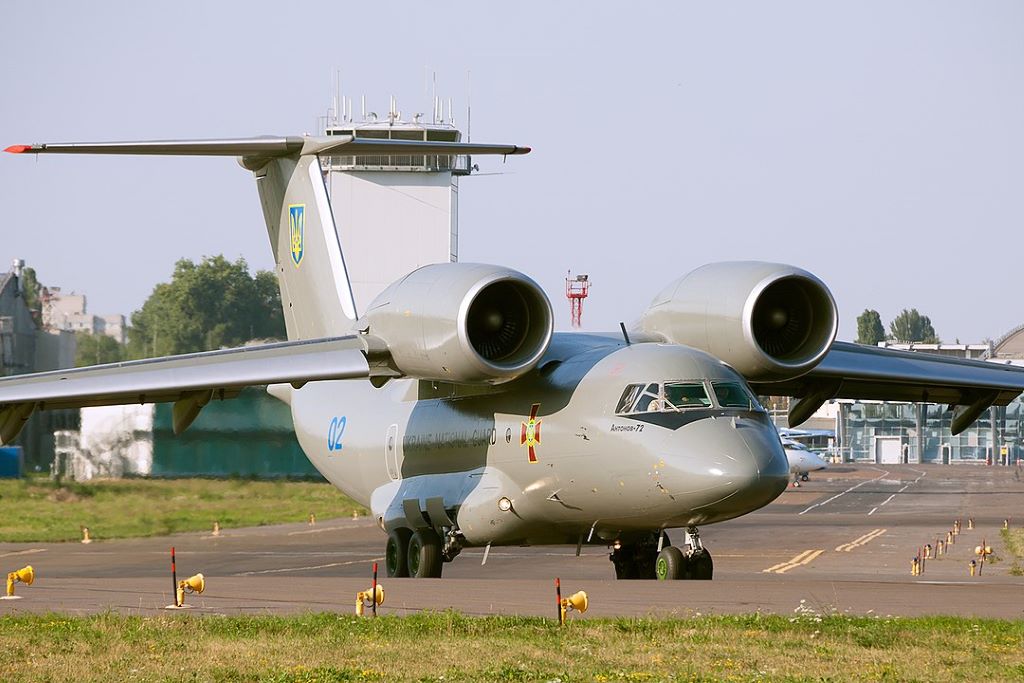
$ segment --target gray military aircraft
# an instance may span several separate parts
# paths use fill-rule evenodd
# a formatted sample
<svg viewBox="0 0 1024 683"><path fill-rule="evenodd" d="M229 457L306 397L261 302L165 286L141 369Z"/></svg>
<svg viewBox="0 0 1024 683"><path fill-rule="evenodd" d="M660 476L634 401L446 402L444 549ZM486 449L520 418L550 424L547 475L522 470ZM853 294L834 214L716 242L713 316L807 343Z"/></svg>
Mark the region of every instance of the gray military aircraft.
<svg viewBox="0 0 1024 683"><path fill-rule="evenodd" d="M737 517L767 505L786 488L789 468L777 433L755 394L795 396L789 422L796 426L833 396L949 403L954 433L963 430L991 405L1005 405L1024 389L1024 373L1013 368L835 342L839 318L831 293L815 275L793 266L755 262L712 263L672 282L655 298L632 330L614 334L554 333L550 300L532 279L507 267L444 262L417 269L391 285L361 312L357 312L321 168L321 154L524 155L530 149L508 145L389 141L333 136L207 140L17 145L5 151L26 154L65 153L235 156L254 174L276 263L289 342L13 377L0 380L0 441L11 442L34 410L128 403L173 402L174 431L183 431L210 400L233 398L244 386L269 384L269 393L290 405L299 442L314 465L337 487L369 508L385 533L388 576L435 577L464 547L493 546L576 543L607 545L617 578L711 579L714 565L697 527ZM684 528L682 543L673 547L664 531Z"/></svg>

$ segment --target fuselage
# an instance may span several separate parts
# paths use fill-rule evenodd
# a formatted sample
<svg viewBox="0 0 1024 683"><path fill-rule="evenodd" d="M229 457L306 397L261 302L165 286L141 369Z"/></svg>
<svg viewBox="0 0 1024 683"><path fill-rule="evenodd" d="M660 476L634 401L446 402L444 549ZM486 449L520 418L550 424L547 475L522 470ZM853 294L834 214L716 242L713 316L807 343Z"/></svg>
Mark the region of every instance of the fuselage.
<svg viewBox="0 0 1024 683"><path fill-rule="evenodd" d="M577 542L606 542L657 529L713 523L740 516L770 502L786 488L788 467L777 432L741 377L714 357L685 346L651 343L628 344L612 337L558 333L535 370L511 382L494 386L470 386L402 379L374 388L365 381L316 382L299 389L275 385L271 393L290 402L299 442L315 466L343 492L368 506L385 529L409 525L408 515L432 509L454 521L466 545Z"/></svg>

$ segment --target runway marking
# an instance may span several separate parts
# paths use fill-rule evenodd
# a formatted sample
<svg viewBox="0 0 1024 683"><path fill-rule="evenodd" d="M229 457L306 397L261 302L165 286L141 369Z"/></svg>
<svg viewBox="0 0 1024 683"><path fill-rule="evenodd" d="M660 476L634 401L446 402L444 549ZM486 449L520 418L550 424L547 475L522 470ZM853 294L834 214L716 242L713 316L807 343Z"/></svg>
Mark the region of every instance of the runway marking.
<svg viewBox="0 0 1024 683"><path fill-rule="evenodd" d="M0 558L31 554L46 552L47 549L43 548L37 548L35 549L30 549L2 554L0 554Z"/></svg>
<svg viewBox="0 0 1024 683"><path fill-rule="evenodd" d="M799 554L790 560L785 562L780 563L766 569L762 570L762 573L776 573L781 574L800 566L804 566L808 564L825 552L823 549L811 549Z"/></svg>
<svg viewBox="0 0 1024 683"><path fill-rule="evenodd" d="M274 569L244 572L234 574L231 576L249 576L279 573L284 573L329 568L349 565L367 562L383 561L385 557L378 557L342 562L330 563L321 565L289 568Z"/></svg>
<svg viewBox="0 0 1024 683"><path fill-rule="evenodd" d="M848 552L858 547L865 545L872 540L886 533L887 529L876 529L866 534L865 534L851 542L840 545L834 549L838 552Z"/></svg>
<svg viewBox="0 0 1024 683"><path fill-rule="evenodd" d="M891 495L884 501L867 513L869 516L873 515L878 509L891 501L899 493L903 492L912 485L920 481L920 479L926 475L926 472L912 470L910 471L919 473L919 476L912 482L905 485L895 493Z"/></svg>
<svg viewBox="0 0 1024 683"><path fill-rule="evenodd" d="M802 515L818 507L823 506L856 489L864 485L881 479L890 473L887 471L881 475L873 479L861 482L824 501L812 505L799 513L797 515Z"/></svg>

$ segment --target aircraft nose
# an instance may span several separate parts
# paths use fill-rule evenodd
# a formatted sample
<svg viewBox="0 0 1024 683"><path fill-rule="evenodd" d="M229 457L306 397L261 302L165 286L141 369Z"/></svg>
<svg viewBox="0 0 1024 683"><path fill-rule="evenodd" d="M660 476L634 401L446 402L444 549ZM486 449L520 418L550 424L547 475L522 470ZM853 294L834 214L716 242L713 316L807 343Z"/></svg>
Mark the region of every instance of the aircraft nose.
<svg viewBox="0 0 1024 683"><path fill-rule="evenodd" d="M773 429L764 418L726 417L704 420L687 426L678 433L682 451L676 459L680 475L676 489L695 516L709 522L729 519L763 507L783 492L788 484L788 467L783 449Z"/></svg>

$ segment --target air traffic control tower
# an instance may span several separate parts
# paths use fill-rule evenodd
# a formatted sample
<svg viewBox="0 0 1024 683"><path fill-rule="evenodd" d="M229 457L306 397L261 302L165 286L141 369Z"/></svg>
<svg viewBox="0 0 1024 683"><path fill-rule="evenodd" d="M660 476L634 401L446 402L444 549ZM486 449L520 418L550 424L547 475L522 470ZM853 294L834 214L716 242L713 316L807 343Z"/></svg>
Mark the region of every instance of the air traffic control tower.
<svg viewBox="0 0 1024 683"><path fill-rule="evenodd" d="M409 272L425 264L458 261L458 178L473 171L470 158L466 156L422 155L385 156L323 156L322 167L359 314L363 314L371 302L385 287ZM361 123L352 121L351 104L342 107L342 115L336 119L328 118L324 129L325 135L352 135L358 138L458 142L462 138L449 111L447 120L437 98L429 124L417 113L411 121L404 121L392 97L388 114L383 118L363 112Z"/></svg>

